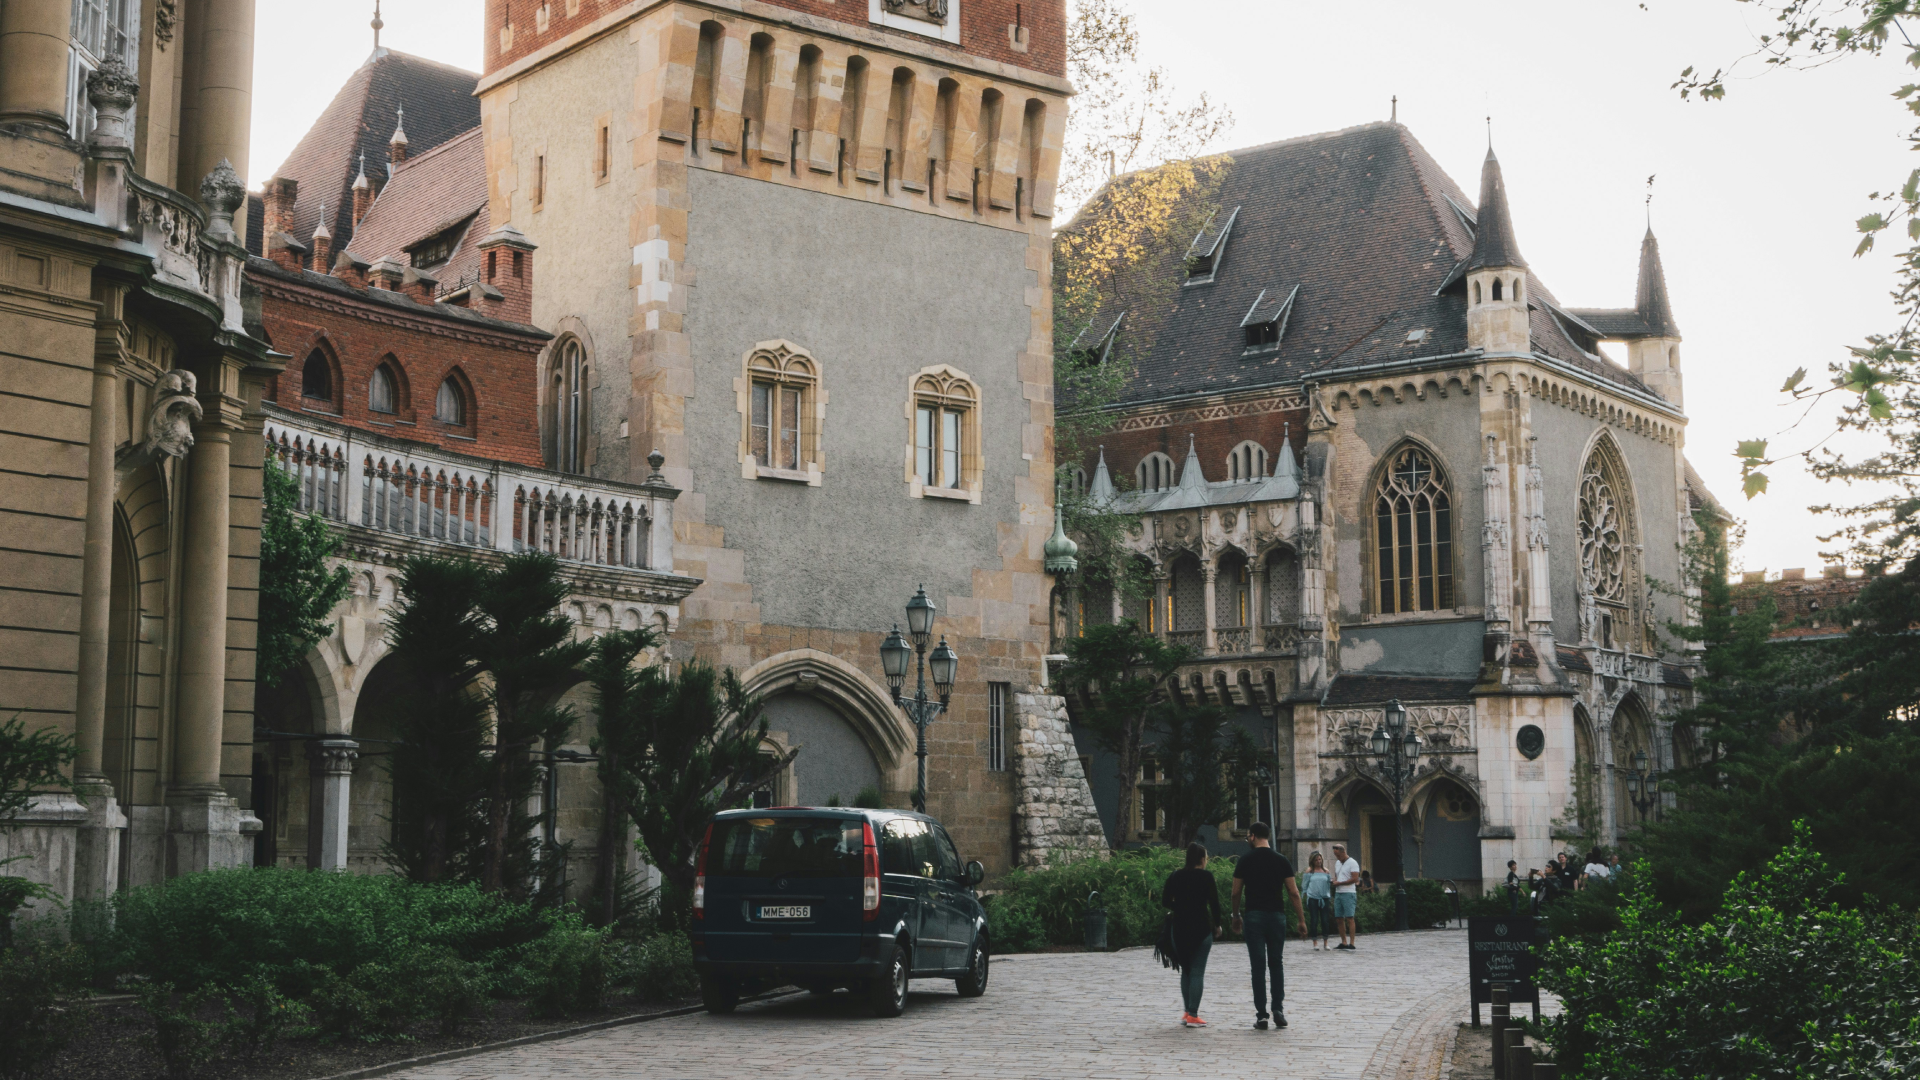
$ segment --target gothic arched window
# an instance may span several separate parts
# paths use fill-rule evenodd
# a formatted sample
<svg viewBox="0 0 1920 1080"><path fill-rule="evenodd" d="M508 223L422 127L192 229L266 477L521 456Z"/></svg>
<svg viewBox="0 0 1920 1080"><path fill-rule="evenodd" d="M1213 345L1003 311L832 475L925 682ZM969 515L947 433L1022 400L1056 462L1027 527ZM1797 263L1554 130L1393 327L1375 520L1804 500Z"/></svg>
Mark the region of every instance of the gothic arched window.
<svg viewBox="0 0 1920 1080"><path fill-rule="evenodd" d="M1382 614L1449 609L1455 607L1451 503L1446 481L1429 452L1419 447L1410 445L1395 452L1385 473L1379 479L1375 500L1376 612Z"/></svg>
<svg viewBox="0 0 1920 1080"><path fill-rule="evenodd" d="M1237 445L1228 455L1229 479L1235 481L1243 481L1259 479L1266 475L1267 467L1267 452L1259 443L1249 440Z"/></svg>
<svg viewBox="0 0 1920 1080"><path fill-rule="evenodd" d="M747 431L746 454L752 458L756 469L803 474L819 461L819 372L811 356L782 342L757 348L747 357Z"/></svg>
<svg viewBox="0 0 1920 1080"><path fill-rule="evenodd" d="M302 368L301 381L301 392L303 397L323 401L331 401L333 394L333 382L330 362L323 351L316 348L309 354Z"/></svg>
<svg viewBox="0 0 1920 1080"><path fill-rule="evenodd" d="M1582 470L1578 493L1578 527L1580 616L1581 642L1597 644L1604 648L1640 648L1644 644L1632 628L1638 624L1631 496L1623 464L1610 440L1603 438L1591 453Z"/></svg>
<svg viewBox="0 0 1920 1080"><path fill-rule="evenodd" d="M371 412L386 414L393 414L397 412L397 382L391 369L385 363L375 369L369 381L368 407Z"/></svg>
<svg viewBox="0 0 1920 1080"><path fill-rule="evenodd" d="M1170 457L1164 453L1156 451L1146 456L1136 467L1136 479L1139 491L1154 492L1169 489L1174 485L1174 465Z"/></svg>
<svg viewBox="0 0 1920 1080"><path fill-rule="evenodd" d="M586 466L587 433L590 429L589 395L590 367L582 343L576 338L568 338L561 345L551 370L546 407L551 450L550 466L564 472L584 473Z"/></svg>
<svg viewBox="0 0 1920 1080"><path fill-rule="evenodd" d="M435 419L443 423L454 425L463 425L466 421L466 409L465 396L455 376L449 375L441 384L436 394Z"/></svg>

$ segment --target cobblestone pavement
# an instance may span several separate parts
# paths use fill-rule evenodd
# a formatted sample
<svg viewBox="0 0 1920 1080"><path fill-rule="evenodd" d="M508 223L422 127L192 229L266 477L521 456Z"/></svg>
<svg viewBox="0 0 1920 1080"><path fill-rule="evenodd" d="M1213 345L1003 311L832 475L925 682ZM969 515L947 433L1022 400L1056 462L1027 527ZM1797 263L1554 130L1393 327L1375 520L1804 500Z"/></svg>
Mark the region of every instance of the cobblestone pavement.
<svg viewBox="0 0 1920 1080"><path fill-rule="evenodd" d="M1362 936L1357 953L1317 952L1296 939L1286 946L1288 1030L1254 1031L1248 955L1240 943L1219 943L1212 952L1202 1013L1213 1025L1200 1031L1181 1028L1177 973L1162 968L1146 948L1111 954L1054 954L997 959L986 996L960 1000L947 982L917 983L904 1017L874 1020L845 992L826 999L795 995L745 1005L733 1016L694 1015L626 1026L559 1041L498 1051L398 1073L406 1080L552 1080L605 1077L675 1080L858 1080L869 1077L1070 1080L1157 1080L1164 1077L1424 1080L1441 1077L1456 1025L1468 1017L1466 933L1462 930Z"/></svg>

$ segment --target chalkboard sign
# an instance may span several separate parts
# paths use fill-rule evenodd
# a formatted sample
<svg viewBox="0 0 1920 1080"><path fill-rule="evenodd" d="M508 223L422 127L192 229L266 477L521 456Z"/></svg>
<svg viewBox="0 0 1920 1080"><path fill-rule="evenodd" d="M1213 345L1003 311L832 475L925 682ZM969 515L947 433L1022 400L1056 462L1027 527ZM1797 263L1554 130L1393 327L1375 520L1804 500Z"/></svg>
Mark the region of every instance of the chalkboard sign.
<svg viewBox="0 0 1920 1080"><path fill-rule="evenodd" d="M1491 984L1502 981L1510 986L1510 1004L1531 1003L1537 1012L1539 1002L1538 989L1534 981L1538 963L1533 952L1535 923L1529 916L1475 916L1468 919L1470 960L1471 1000L1476 1018L1480 1003L1491 1003Z"/></svg>

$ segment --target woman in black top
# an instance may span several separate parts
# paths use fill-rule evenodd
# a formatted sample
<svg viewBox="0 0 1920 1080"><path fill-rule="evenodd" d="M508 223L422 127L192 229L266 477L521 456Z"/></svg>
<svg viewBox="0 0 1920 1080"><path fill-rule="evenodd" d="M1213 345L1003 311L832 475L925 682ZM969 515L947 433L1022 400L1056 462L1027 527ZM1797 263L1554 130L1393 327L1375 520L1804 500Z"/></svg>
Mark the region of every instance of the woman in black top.
<svg viewBox="0 0 1920 1080"><path fill-rule="evenodd" d="M1183 1024L1188 1027L1203 1027L1207 1024L1198 1015L1204 984L1205 967L1215 935L1222 922L1221 906L1214 875L1206 870L1207 852L1205 846L1196 842L1188 845L1185 868L1170 875L1163 888L1163 903L1172 913L1172 933L1175 965L1181 969L1181 988L1184 1004Z"/></svg>

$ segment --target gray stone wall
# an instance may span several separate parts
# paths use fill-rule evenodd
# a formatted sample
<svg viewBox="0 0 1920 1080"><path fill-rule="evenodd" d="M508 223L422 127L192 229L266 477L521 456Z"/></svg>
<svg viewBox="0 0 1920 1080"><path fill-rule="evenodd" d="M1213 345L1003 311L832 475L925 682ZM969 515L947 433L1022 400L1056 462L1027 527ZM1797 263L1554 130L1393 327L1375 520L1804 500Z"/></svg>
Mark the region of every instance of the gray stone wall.
<svg viewBox="0 0 1920 1080"><path fill-rule="evenodd" d="M1030 686L1026 691L1014 695L1015 734L1012 766L1015 772L1018 864L1026 868L1041 868L1053 863L1106 855L1108 845L1070 728L1064 698Z"/></svg>
<svg viewBox="0 0 1920 1080"><path fill-rule="evenodd" d="M1020 520L1014 480L1030 471L1020 439L1029 404L1019 398L1019 361L1032 331L1026 293L1037 284L1026 264L1027 235L695 169L690 174L688 265L693 269L687 317L697 381L685 415L695 489L705 500L705 522L725 528L727 547L747 552L746 572L765 623L881 631L900 618L900 606L921 581L935 597L970 594L973 570L1001 568L999 523ZM828 400L821 444L825 467L821 486L742 477L737 454L743 426L735 391L746 354L759 342L784 338L812 353ZM949 364L971 376L983 392L984 489L981 503L909 497L905 481L910 377L934 364Z"/></svg>

